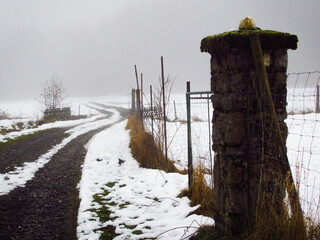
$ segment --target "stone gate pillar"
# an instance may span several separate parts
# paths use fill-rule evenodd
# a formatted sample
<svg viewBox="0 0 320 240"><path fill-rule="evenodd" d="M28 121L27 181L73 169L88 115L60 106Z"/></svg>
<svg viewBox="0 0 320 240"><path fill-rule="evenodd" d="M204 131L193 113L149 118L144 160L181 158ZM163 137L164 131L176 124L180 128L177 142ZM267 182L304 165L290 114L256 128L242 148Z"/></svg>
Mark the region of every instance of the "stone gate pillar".
<svg viewBox="0 0 320 240"><path fill-rule="evenodd" d="M214 110L213 117L213 148L215 152L214 167L214 217L217 228L222 231L229 231L233 233L240 233L246 224L250 224L251 218L257 208L265 202L275 211L280 212L285 194L283 183L283 178L279 169L279 163L281 159L271 138L272 131L266 109L259 97L257 77L249 39L250 34L258 34L263 52L264 62L267 72L270 87L284 142L287 136L287 127L284 121L287 117L286 106L286 90L287 49L297 49L297 36L284 33L266 30L244 28L244 29L206 37L201 41L201 51L211 54L211 89L214 93L212 100Z"/></svg>

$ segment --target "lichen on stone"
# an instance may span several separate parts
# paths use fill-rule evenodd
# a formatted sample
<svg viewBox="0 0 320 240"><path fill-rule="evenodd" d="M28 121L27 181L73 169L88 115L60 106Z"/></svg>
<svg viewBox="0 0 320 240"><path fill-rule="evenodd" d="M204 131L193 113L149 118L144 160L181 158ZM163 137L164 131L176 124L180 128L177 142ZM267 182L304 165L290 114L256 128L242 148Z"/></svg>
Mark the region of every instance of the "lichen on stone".
<svg viewBox="0 0 320 240"><path fill-rule="evenodd" d="M255 22L252 17L249 16L245 18L240 21L239 28L240 30L247 29L257 29Z"/></svg>
<svg viewBox="0 0 320 240"><path fill-rule="evenodd" d="M226 32L220 34L209 36L201 40L201 52L216 53L222 53L230 51L232 49L243 49L249 51L251 51L249 40L249 36L253 34L258 34L260 39L261 45L263 50L270 50L289 49L296 50L297 46L298 39L296 35L292 35L288 33L279 32L271 30L247 29L242 29L242 30Z"/></svg>

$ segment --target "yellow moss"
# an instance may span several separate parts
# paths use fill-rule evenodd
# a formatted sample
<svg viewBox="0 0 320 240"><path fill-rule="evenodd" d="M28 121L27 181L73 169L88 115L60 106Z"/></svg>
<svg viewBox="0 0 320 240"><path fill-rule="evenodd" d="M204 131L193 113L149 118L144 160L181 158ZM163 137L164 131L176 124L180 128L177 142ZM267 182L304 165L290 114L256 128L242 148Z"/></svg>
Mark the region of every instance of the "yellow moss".
<svg viewBox="0 0 320 240"><path fill-rule="evenodd" d="M256 28L256 25L253 19L251 19L253 18L249 16L241 20L239 25L239 29L252 29Z"/></svg>

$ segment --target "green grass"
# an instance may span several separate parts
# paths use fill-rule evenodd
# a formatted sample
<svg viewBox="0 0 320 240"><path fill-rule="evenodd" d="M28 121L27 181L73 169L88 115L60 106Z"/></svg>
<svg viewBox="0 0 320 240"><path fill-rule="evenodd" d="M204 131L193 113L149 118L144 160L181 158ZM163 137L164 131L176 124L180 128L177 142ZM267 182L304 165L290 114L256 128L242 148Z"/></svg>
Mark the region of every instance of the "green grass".
<svg viewBox="0 0 320 240"><path fill-rule="evenodd" d="M107 187L112 188L115 186L116 182L110 182L106 184Z"/></svg>
<svg viewBox="0 0 320 240"><path fill-rule="evenodd" d="M13 139L7 138L3 139L7 142L0 142L0 151L9 147L19 142L20 141L26 140L27 139L35 135L39 134L44 131L46 130L41 130L43 131L37 131L31 134L26 135L22 135Z"/></svg>
<svg viewBox="0 0 320 240"><path fill-rule="evenodd" d="M113 201L111 197L108 197L111 191L111 190L110 189L113 188L117 182L108 182L105 187L111 188L109 189L105 189L103 188L101 193L95 194L93 197L93 202L94 202L98 203L101 207L97 209L96 208L92 208L87 210L88 211L96 213L101 223L104 223L108 221L112 221L116 219L118 217L111 217L112 211L109 207L117 206L117 203ZM112 226L113 225L108 225L108 226L101 228L95 230L96 233L98 231L102 232L100 238L101 239L113 239L117 236L120 235L115 233L116 227Z"/></svg>
<svg viewBox="0 0 320 240"><path fill-rule="evenodd" d="M108 226L95 230L95 232L99 231L102 232L100 238L102 240L111 240L120 235L116 233L115 234L116 227L111 225L108 225Z"/></svg>
<svg viewBox="0 0 320 240"><path fill-rule="evenodd" d="M134 229L138 226L136 225L127 225L124 223L119 225L124 226L124 228L133 230Z"/></svg>
<svg viewBox="0 0 320 240"><path fill-rule="evenodd" d="M140 230L136 230L132 232L134 235L140 235L144 233Z"/></svg>
<svg viewBox="0 0 320 240"><path fill-rule="evenodd" d="M130 206L130 202L126 202L124 203L119 205L119 208L122 209L126 208L129 204Z"/></svg>

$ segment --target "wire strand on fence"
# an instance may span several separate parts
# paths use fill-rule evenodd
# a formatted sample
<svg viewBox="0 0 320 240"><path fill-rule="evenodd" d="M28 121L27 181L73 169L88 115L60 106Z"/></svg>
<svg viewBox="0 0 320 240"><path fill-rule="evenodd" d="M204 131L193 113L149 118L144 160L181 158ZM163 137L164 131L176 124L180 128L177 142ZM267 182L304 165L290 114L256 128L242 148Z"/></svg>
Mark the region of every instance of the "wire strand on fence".
<svg viewBox="0 0 320 240"><path fill-rule="evenodd" d="M304 205L313 204L317 203L320 195L320 113L315 112L317 104L317 93L316 88L320 82L320 71L314 71L312 72L287 73L287 87L285 92L274 91L273 98L279 101L286 101L287 105L286 110L287 114L283 113L281 117L287 125L288 131L288 135L286 143L289 162L291 168L295 179L300 176L299 185L300 183L300 197L305 196L301 200ZM186 167L187 158L186 135L186 104L184 95L173 95L168 103L168 132L169 152L170 157L181 170ZM208 150L211 144L208 140L212 138L212 133L208 123L211 125L212 116L208 117L208 101L199 99L195 96L191 100L192 134L195 164L200 161L205 162L209 154ZM272 87L277 88L279 84L278 79L276 79ZM280 156L274 156L273 161L281 161ZM174 108L172 99L175 100L176 111L171 110ZM210 113L214 112L210 102ZM208 169L212 169L210 163L206 165ZM268 74L268 77L273 78L273 74ZM271 129L266 129L270 132L274 131ZM144 121L150 122L150 118ZM295 168L299 165L299 169Z"/></svg>

